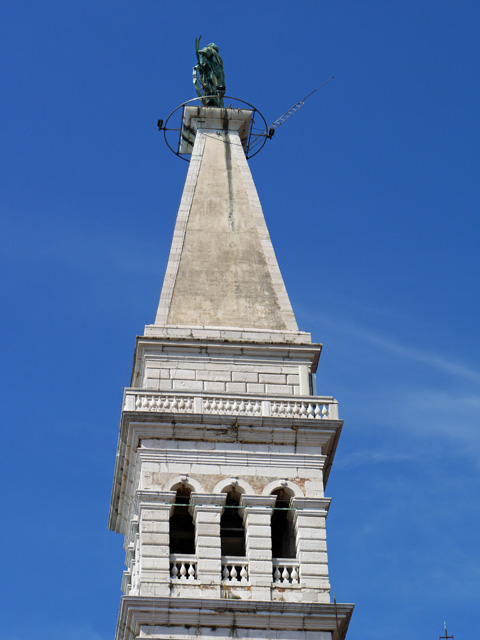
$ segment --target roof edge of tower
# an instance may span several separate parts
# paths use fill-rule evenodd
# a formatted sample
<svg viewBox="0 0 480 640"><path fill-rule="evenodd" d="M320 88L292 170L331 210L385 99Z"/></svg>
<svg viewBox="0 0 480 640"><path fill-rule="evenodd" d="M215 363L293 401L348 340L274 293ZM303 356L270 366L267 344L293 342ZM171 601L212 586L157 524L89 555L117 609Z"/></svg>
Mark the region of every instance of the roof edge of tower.
<svg viewBox="0 0 480 640"><path fill-rule="evenodd" d="M290 330L277 330L261 329L253 327L236 327L177 325L165 325L151 324L145 326L145 330L144 337L163 338L170 338L231 341L248 342L260 342L268 344L276 343L297 344L303 344L308 345L312 344L311 334L307 332Z"/></svg>

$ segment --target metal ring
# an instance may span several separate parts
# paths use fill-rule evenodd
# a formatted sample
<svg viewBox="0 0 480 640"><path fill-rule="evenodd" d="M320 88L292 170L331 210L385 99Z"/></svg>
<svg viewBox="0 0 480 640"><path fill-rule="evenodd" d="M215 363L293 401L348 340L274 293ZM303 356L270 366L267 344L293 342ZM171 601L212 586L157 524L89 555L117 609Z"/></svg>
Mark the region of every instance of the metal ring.
<svg viewBox="0 0 480 640"><path fill-rule="evenodd" d="M265 144L268 136L268 127L265 119L259 110L249 103L243 100L230 96L224 95L223 98L234 100L251 108L252 112L245 150L246 159L252 158L260 152ZM178 157L188 162L191 160L184 155L190 156L192 154L181 154L180 151L174 149L167 138L167 131L179 131L179 138L181 134L181 129L168 129L168 123L170 120L179 109L183 109L187 105L196 101L200 101L205 98L216 97L219 96L204 96L191 99L177 106L168 116L163 127L162 126L165 142L170 150ZM264 125L263 133L253 133L256 113L260 117ZM250 155L250 147L252 143L252 136L256 141L259 137L263 137L259 147L255 152ZM180 149L180 138L177 144L177 149ZM258 142L255 146L257 148Z"/></svg>

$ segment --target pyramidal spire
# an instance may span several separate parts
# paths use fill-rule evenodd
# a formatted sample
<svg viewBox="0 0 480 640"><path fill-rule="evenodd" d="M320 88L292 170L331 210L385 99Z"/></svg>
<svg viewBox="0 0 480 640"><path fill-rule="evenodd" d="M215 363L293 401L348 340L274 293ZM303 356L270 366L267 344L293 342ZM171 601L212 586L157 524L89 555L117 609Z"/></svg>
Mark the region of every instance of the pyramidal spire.
<svg viewBox="0 0 480 640"><path fill-rule="evenodd" d="M273 332L277 341L308 341L309 334L300 334L278 265L243 147L250 126L251 110L245 109L186 106L183 115L181 151L192 155L176 222L173 239L155 323L146 327L146 335L177 335L190 329Z"/></svg>

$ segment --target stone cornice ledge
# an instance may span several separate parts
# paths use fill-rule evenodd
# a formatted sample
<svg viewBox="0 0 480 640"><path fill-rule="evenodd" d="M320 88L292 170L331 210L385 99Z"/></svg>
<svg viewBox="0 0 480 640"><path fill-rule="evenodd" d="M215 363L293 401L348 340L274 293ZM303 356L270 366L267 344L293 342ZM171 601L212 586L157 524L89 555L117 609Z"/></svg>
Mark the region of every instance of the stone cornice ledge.
<svg viewBox="0 0 480 640"><path fill-rule="evenodd" d="M227 494L201 493L192 492L190 496L189 512L193 516L196 511L223 511L223 506L226 502Z"/></svg>
<svg viewBox="0 0 480 640"><path fill-rule="evenodd" d="M320 512L328 512L330 505L332 499L324 497L322 498L306 498L294 496L291 500L292 507L300 511L302 515L316 515Z"/></svg>
<svg viewBox="0 0 480 640"><path fill-rule="evenodd" d="M274 507L277 497L274 495L254 495L242 494L240 502L241 506L245 507L248 513L264 513L266 509L271 509Z"/></svg>
<svg viewBox="0 0 480 640"><path fill-rule="evenodd" d="M262 343L283 344L292 344L307 345L311 343L311 333L291 330L267 330L255 328L215 327L168 325L145 325L145 336L137 336L142 339L157 338L161 339L198 340L214 340L228 342Z"/></svg>
<svg viewBox="0 0 480 640"><path fill-rule="evenodd" d="M139 635L141 626L176 626L213 627L255 629L271 629L312 632L331 631L333 640L344 640L354 607L353 604L335 604L274 602L221 599L213 599L153 597L123 596L121 602L115 640L131 640Z"/></svg>
<svg viewBox="0 0 480 640"><path fill-rule="evenodd" d="M176 493L175 491L167 491L145 490L137 490L135 496L137 513L141 505L142 506L148 506L149 509L159 507L163 508L168 507L175 501Z"/></svg>

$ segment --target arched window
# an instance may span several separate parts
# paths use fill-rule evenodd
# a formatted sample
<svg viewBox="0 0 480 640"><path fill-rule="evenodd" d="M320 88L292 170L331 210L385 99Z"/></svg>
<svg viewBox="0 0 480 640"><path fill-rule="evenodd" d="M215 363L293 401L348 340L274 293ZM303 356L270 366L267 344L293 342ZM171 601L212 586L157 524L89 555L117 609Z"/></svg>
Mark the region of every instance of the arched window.
<svg viewBox="0 0 480 640"><path fill-rule="evenodd" d="M188 506L190 499L191 489L185 485L181 485L177 490L175 500L175 505L170 520L170 554L186 554L191 555L195 554L195 531L193 519L188 510Z"/></svg>
<svg viewBox="0 0 480 640"><path fill-rule="evenodd" d="M227 493L227 497L223 513L222 514L220 524L221 546L221 552L222 556L236 556L245 557L245 532L243 520L239 507L241 495L235 488L230 487Z"/></svg>
<svg viewBox="0 0 480 640"><path fill-rule="evenodd" d="M281 488L273 491L271 495L277 496L271 521L272 537L272 558L296 558L296 546L295 533L291 513L288 509L290 505L290 500L293 494L290 490Z"/></svg>

